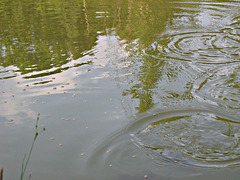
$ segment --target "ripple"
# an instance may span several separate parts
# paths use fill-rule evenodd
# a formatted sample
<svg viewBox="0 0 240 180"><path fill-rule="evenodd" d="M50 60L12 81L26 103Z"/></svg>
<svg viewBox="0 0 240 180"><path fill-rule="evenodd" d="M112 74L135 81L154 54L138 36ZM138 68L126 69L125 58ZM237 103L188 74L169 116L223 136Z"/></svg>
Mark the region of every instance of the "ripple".
<svg viewBox="0 0 240 180"><path fill-rule="evenodd" d="M171 59L183 61L188 61L201 64L225 64L230 63L239 62L240 58L240 32L239 19L237 17L233 19L231 24L223 29L218 30L210 32L199 31L193 32L186 32L163 37L158 41L153 43L146 51L147 54L166 59Z"/></svg>
<svg viewBox="0 0 240 180"><path fill-rule="evenodd" d="M114 178L128 177L129 174L134 175L148 174L153 177L170 177L169 173L167 174L169 166L175 171L188 171L192 173L183 174L181 178L194 176L194 167L203 167L208 168L236 166L240 166L240 120L239 122L240 113L229 111L213 105L205 103L197 102L196 104L192 104L162 109L155 108L143 114L121 131L102 141L94 147L91 153L90 151L91 156L86 159L84 172L89 174L93 171L104 176L104 171L108 174L115 175Z"/></svg>
<svg viewBox="0 0 240 180"><path fill-rule="evenodd" d="M238 64L231 64L233 65L219 67L213 70L213 72L203 76L197 80L196 81L193 88L193 95L199 99L205 100L209 100L213 102L215 102L220 106L227 108L234 109L240 109L240 65Z"/></svg>
<svg viewBox="0 0 240 180"><path fill-rule="evenodd" d="M208 167L220 167L231 166L240 164L240 146L239 142L240 134L240 123L227 118L221 117L220 115L209 112L193 112L192 112L182 112L177 115L173 114L169 114L168 117L161 117L161 115L153 121L153 120L144 119L148 122L143 124L145 125L131 134L134 143L145 151L152 154L155 159L163 159L180 163L181 164Z"/></svg>

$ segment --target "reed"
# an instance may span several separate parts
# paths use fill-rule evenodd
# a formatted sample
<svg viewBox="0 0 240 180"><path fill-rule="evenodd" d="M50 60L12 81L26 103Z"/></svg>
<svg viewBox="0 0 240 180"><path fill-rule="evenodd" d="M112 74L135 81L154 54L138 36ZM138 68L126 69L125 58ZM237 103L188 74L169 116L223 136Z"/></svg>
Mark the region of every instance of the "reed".
<svg viewBox="0 0 240 180"><path fill-rule="evenodd" d="M38 130L39 114L40 116L39 112L36 120L35 129L35 136L34 136L30 151L29 152L28 156L27 157L25 153L22 163L21 173L20 180L23 180L25 175L26 170L28 166L29 162L34 146L34 145L39 134L38 131ZM3 180L3 167L0 167L0 180ZM28 180L32 179L31 178L31 175L30 173ZM43 131L45 131L45 128L43 128Z"/></svg>
<svg viewBox="0 0 240 180"><path fill-rule="evenodd" d="M0 167L0 180L3 180L3 167Z"/></svg>
<svg viewBox="0 0 240 180"><path fill-rule="evenodd" d="M26 170L29 163L30 158L33 150L34 146L35 143L39 133L38 134L38 129L39 115L40 115L39 113L36 120L35 131L35 136L34 136L30 151L29 152L28 156L26 158L26 153L24 156L22 163L21 173L20 180L24 180L23 179L25 175ZM31 175L30 173L28 180L32 179L31 178Z"/></svg>

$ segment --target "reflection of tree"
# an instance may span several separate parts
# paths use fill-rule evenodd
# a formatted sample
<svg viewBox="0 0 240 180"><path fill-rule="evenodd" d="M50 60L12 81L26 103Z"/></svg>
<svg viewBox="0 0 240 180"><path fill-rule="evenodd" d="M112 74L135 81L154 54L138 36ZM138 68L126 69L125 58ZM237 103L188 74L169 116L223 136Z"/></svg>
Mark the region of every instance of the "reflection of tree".
<svg viewBox="0 0 240 180"><path fill-rule="evenodd" d="M94 46L97 39L97 31L99 30L101 22L97 23L96 22L94 13L88 16L88 21L94 22L90 29L86 17L86 12L83 11L83 3L81 3L77 0L67 1L54 1L56 0L41 2L43 1L34 1L30 0L26 1L13 1L7 0L1 5L0 18L0 33L1 37L0 42L1 50L0 65L4 67L12 65L17 66L22 74L34 71L39 71L49 69L53 67L59 67L69 61L69 59L76 59L82 56L82 52L90 49Z"/></svg>
<svg viewBox="0 0 240 180"><path fill-rule="evenodd" d="M163 33L165 29L164 25L171 16L171 13L167 7L165 7L170 5L164 1L144 1L128 0L128 7L120 8L118 3L114 4L113 9L116 9L113 13L115 18L114 21L117 26L114 26L117 33L121 39L127 40L126 49L129 53L129 57L119 60L124 64L128 64L128 68L117 67L119 73L132 73L132 77L128 77L125 79L118 79L118 81L125 81L127 85L123 87L123 96L131 98L131 101L137 100L138 101L136 105L134 105L138 112L143 112L151 108L155 104L154 95L154 89L157 88L159 80L160 80L163 74L163 69L166 63L150 56L144 56L144 49L157 39L157 37ZM153 50L149 53L156 53L156 50ZM120 17L126 17L124 19Z"/></svg>
<svg viewBox="0 0 240 180"><path fill-rule="evenodd" d="M164 67L164 61L160 61L149 56L144 56L141 60L141 64L139 67L137 74L133 73L137 76L138 80L138 83L131 86L130 89L125 90L123 93L124 96L129 95L134 99L139 99L139 104L137 108L139 112L143 112L150 108L154 105L153 96L153 89L157 87L157 83L161 77L163 72L162 70Z"/></svg>
<svg viewBox="0 0 240 180"><path fill-rule="evenodd" d="M148 45L155 41L157 36L166 30L164 25L172 12L170 11L168 7L170 4L165 1L156 1L152 0L148 1L139 0L129 0L127 4L121 4L122 8L118 7L121 5L118 3L114 4L112 8L116 10L113 13L115 18L114 21L116 25L114 26L117 33L122 39L126 39L130 42L138 39L140 44Z"/></svg>
<svg viewBox="0 0 240 180"><path fill-rule="evenodd" d="M103 36L114 31L120 39L125 39L126 51L129 52L129 57L125 59L128 63L132 63L135 68L128 68L127 71L131 71L135 73L134 78L135 83L128 82L128 88L126 86L123 94L139 100L137 108L139 112L143 112L154 105L154 89L158 88L157 84L163 75L163 70L166 65L164 61L159 60L150 56L144 56L144 49L154 42L165 30L165 25L173 15L173 10L169 7L174 5L163 0L152 0L148 1L142 0L122 0L113 2L109 0L93 1L84 0L82 1L77 0L65 1L50 0L46 1L32 0L15 1L5 0L0 9L0 44L1 50L0 65L4 67L12 65L16 66L23 75L35 71L42 71L41 74L29 76L29 78L35 78L38 76L47 76L51 74L58 73L70 67L60 67L70 60L75 60L81 57L85 51L91 50L95 44L99 31ZM156 51L154 50L148 53L152 55L161 51L160 45ZM43 71L54 67L54 69L50 72Z"/></svg>

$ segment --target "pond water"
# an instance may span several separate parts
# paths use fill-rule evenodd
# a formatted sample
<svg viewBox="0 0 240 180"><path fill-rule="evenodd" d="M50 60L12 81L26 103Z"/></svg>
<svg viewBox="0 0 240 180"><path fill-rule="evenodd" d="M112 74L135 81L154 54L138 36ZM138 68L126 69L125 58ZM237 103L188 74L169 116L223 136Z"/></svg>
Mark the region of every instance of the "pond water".
<svg viewBox="0 0 240 180"><path fill-rule="evenodd" d="M62 179L81 180L104 179L157 179L220 179L239 179L240 163L240 2L236 0L204 0L200 1L172 0L120 0L116 1L102 0L91 1L87 0L55 1L23 0L16 1L0 0L0 164L4 169L4 179L21 179L22 165L27 165L24 179L28 179L29 175L35 180L49 179L53 180ZM32 142L37 131L38 135L35 142ZM30 154L31 145L34 151ZM27 163L28 154L30 158Z"/></svg>

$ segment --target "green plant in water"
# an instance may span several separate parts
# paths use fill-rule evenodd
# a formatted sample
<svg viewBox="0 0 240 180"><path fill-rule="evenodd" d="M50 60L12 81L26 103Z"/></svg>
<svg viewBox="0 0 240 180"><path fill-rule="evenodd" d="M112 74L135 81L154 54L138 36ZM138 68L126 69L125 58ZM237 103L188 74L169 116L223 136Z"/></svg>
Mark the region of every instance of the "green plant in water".
<svg viewBox="0 0 240 180"><path fill-rule="evenodd" d="M38 114L35 127L35 134L31 147L30 151L27 157L27 160L26 157L26 153L24 156L22 163L21 175L20 180L23 180L28 164L33 150L34 145L39 133L38 132L38 127L39 115L40 115L38 112ZM0 167L0 180L3 180L3 167ZM28 180L32 179L31 178L31 175L30 173ZM45 131L45 128L43 128L43 131ZM25 160L26 158L26 162Z"/></svg>
<svg viewBox="0 0 240 180"><path fill-rule="evenodd" d="M3 167L0 167L0 180L3 180Z"/></svg>
<svg viewBox="0 0 240 180"><path fill-rule="evenodd" d="M35 127L35 134L31 147L30 151L27 157L27 160L26 157L26 153L24 156L22 163L21 175L20 180L23 180L28 164L33 150L34 145L39 133L38 132L38 127L39 115L41 114L38 114ZM32 179L31 178L31 174L30 173L29 178L28 180ZM43 132L45 129L46 128L43 128Z"/></svg>

